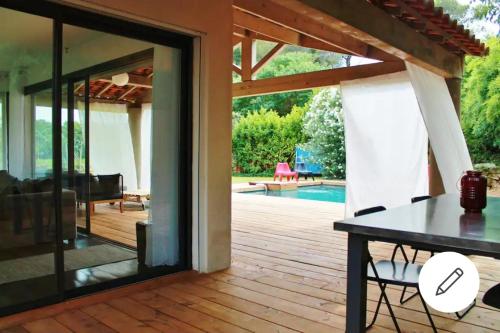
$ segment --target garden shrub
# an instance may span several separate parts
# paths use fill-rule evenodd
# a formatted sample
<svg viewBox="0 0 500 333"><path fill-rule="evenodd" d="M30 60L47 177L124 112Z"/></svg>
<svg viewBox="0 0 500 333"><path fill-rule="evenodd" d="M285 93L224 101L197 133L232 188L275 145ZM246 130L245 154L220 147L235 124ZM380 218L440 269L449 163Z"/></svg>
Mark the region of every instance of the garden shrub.
<svg viewBox="0 0 500 333"><path fill-rule="evenodd" d="M295 155L295 146L306 141L302 129L302 121L304 108L294 107L288 115L281 117L274 111L269 111L262 109L258 112L253 112L244 117L241 117L234 126L232 135L233 147L233 172L251 175L272 175L277 162L288 162L292 168Z"/></svg>
<svg viewBox="0 0 500 333"><path fill-rule="evenodd" d="M310 162L320 164L322 167L322 175L328 178L345 179L346 161L345 152L344 129L344 118L340 94L335 88L328 88L320 91L313 99L309 107L309 111L305 114L303 123L304 134L310 138L308 142L302 146L304 149L312 153Z"/></svg>
<svg viewBox="0 0 500 333"><path fill-rule="evenodd" d="M490 49L490 54L485 57L466 57L465 69L462 87L462 92L461 123L471 156L474 163L484 163L491 162L496 164L500 164L500 38L495 37L488 40L488 45Z"/></svg>

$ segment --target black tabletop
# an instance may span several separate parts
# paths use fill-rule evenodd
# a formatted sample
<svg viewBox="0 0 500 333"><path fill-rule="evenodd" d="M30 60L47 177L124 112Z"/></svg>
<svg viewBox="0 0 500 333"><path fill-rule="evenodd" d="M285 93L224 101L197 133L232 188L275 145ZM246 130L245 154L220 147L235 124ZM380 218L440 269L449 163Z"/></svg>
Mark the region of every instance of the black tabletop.
<svg viewBox="0 0 500 333"><path fill-rule="evenodd" d="M334 229L363 235L374 238L379 238L404 242L443 246L480 254L484 252L487 254L496 256L500 255L500 198L488 197L487 206L480 214L465 214L459 202L459 196L455 194L446 194L431 199L391 209L381 212L348 219L334 223Z"/></svg>

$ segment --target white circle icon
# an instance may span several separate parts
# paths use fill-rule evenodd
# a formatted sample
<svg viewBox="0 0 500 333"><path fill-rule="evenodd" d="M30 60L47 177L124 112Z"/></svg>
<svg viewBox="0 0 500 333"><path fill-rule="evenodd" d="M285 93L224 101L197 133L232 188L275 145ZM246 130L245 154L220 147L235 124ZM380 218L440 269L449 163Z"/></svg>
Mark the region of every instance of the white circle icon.
<svg viewBox="0 0 500 333"><path fill-rule="evenodd" d="M469 307L478 294L480 281L477 269L473 262L463 255L455 252L446 252L437 254L429 259L422 268L419 277L419 285L420 291L426 303L436 310L446 313L451 313L461 311Z"/></svg>

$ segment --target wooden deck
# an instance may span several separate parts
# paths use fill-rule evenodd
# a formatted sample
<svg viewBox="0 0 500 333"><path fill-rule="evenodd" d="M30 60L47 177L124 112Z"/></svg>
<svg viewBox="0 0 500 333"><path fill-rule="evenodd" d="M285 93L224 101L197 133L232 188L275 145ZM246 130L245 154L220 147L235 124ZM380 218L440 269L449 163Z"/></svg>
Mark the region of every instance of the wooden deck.
<svg viewBox="0 0 500 333"><path fill-rule="evenodd" d="M99 294L32 312L0 319L0 332L132 332L329 332L344 332L346 285L346 234L332 231L332 222L342 216L343 206L338 204L239 194L233 194L233 256L231 269L208 275L194 275L173 281L148 283L121 288L110 296ZM482 305L480 299L487 289L500 281L500 263L488 258L471 257L480 271L481 283L478 305L460 322L452 315L434 312L433 316L440 332L500 332L500 312ZM395 311L404 332L430 332L425 315L417 298L402 306L395 306ZM394 328L385 306L381 307L382 314L371 332L393 332ZM375 258L388 257L392 248L389 244L375 243L369 247ZM368 304L370 319L379 294L376 285L369 285ZM390 288L388 294L394 305L398 304L399 292L398 288Z"/></svg>

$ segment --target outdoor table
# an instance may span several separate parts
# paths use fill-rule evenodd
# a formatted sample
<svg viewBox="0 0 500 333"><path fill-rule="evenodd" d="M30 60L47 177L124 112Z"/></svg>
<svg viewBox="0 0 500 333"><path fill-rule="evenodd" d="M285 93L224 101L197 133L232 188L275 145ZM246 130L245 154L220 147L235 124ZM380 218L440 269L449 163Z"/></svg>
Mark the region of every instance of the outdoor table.
<svg viewBox="0 0 500 333"><path fill-rule="evenodd" d="M459 196L455 194L445 194L434 198L381 212L348 219L334 223L334 230L348 232L347 291L346 331L351 333L365 332L366 319L367 285L367 266L369 258L368 247L368 241L381 241L391 243L400 243L418 247L439 249L439 251L452 251L465 254L473 254L500 259L500 198L488 197L487 206L480 214L465 214L459 202Z"/></svg>

